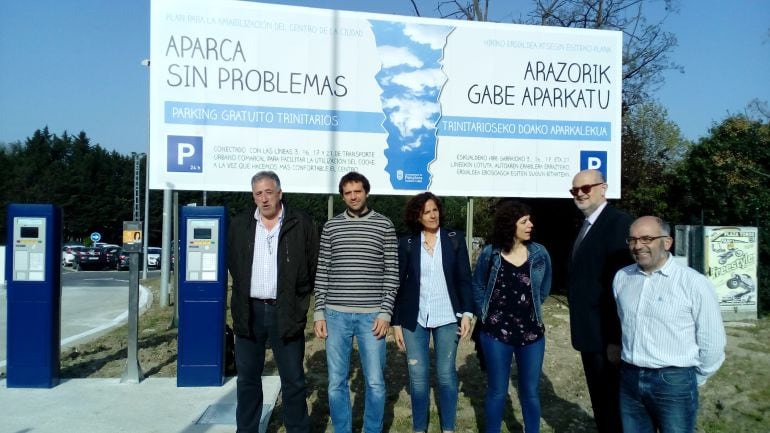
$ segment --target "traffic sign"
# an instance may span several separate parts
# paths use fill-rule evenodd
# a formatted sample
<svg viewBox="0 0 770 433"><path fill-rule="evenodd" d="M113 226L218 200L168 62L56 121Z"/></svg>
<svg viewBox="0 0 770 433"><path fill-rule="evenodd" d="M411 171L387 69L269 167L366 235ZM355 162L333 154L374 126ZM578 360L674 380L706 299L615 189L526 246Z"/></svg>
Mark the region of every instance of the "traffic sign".
<svg viewBox="0 0 770 433"><path fill-rule="evenodd" d="M97 242L101 240L101 236L100 233L96 232L92 232L94 233L91 233L90 238L92 242Z"/></svg>

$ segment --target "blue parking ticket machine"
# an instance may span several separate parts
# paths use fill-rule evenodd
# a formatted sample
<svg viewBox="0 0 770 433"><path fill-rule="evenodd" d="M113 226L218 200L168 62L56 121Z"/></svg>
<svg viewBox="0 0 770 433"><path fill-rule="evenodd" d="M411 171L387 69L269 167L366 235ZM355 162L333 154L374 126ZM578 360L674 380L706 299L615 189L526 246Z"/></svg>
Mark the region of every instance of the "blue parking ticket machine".
<svg viewBox="0 0 770 433"><path fill-rule="evenodd" d="M224 207L182 207L180 212L179 293L179 317L177 371L177 386L182 387L207 386L221 386L224 382L224 336L227 276L226 257L226 216Z"/></svg>
<svg viewBox="0 0 770 433"><path fill-rule="evenodd" d="M49 388L58 384L60 369L61 252L61 209L55 206L46 204L9 204L7 211L7 234L8 250L6 254L7 310L7 388Z"/></svg>

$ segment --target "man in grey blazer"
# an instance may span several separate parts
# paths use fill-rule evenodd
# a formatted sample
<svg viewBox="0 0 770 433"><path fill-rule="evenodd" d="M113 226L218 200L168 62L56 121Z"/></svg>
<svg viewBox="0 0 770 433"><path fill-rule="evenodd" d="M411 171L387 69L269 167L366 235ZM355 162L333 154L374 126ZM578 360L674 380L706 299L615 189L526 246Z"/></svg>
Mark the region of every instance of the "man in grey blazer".
<svg viewBox="0 0 770 433"><path fill-rule="evenodd" d="M620 326L612 290L612 279L617 271L632 262L625 241L632 219L629 215L609 205L606 199L607 184L601 172L594 170L583 170L574 177L570 191L573 196L575 204L585 218L574 244L568 266L568 292L570 312L571 338L573 347L580 352L597 428L599 433L622 432L618 403L620 348Z"/></svg>

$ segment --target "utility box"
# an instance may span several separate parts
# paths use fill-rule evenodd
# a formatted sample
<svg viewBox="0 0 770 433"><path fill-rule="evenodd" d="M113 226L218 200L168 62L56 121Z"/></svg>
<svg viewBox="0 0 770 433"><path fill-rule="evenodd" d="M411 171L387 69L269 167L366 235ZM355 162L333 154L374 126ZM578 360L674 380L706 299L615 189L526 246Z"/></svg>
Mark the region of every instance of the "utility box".
<svg viewBox="0 0 770 433"><path fill-rule="evenodd" d="M687 253L689 265L709 278L715 287L720 304L723 320L733 321L757 318L758 294L758 229L754 227L720 226L676 226L676 255ZM680 251L680 234L688 245Z"/></svg>
<svg viewBox="0 0 770 433"><path fill-rule="evenodd" d="M9 204L7 215L7 247L5 269L7 287L7 388L49 388L58 384L60 368L61 267L61 209L49 204Z"/></svg>
<svg viewBox="0 0 770 433"><path fill-rule="evenodd" d="M179 293L179 319L177 373L177 387L207 386L221 386L224 382L224 337L227 277L226 254L226 216L224 207L182 207L180 214Z"/></svg>

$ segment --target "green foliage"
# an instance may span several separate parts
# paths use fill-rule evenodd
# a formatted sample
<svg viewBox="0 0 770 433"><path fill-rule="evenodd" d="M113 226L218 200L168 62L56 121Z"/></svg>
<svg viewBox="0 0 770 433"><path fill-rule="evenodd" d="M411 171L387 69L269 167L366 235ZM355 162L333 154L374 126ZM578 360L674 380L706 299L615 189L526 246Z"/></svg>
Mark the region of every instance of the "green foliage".
<svg viewBox="0 0 770 433"><path fill-rule="evenodd" d="M65 132L60 136L53 135L45 128L37 131L22 144L18 141L0 149L0 169L3 173L3 185L0 194L0 206L2 210L0 225L5 236L6 210L8 203L51 203L61 207L64 215L64 241L84 241L92 231L99 231L107 241L117 240L122 229L122 221L131 219L131 204L133 197L133 165L131 159L116 152L108 152L99 146L93 146L84 131L74 138Z"/></svg>
<svg viewBox="0 0 770 433"><path fill-rule="evenodd" d="M766 283L770 277L770 195L770 122L762 122L739 115L729 117L710 130L710 135L691 148L676 169L672 181L668 186L665 199L672 207L672 220L685 224L759 226L759 284L760 308L766 311L770 306L770 288Z"/></svg>
<svg viewBox="0 0 770 433"><path fill-rule="evenodd" d="M659 199L666 194L668 180L673 176L673 167L681 159L691 144L682 137L679 127L667 118L667 111L657 103L645 103L629 109L624 113L622 135L622 165L621 184L622 206L636 215L658 215L666 217L670 212L670 203Z"/></svg>

